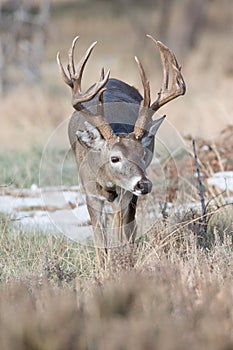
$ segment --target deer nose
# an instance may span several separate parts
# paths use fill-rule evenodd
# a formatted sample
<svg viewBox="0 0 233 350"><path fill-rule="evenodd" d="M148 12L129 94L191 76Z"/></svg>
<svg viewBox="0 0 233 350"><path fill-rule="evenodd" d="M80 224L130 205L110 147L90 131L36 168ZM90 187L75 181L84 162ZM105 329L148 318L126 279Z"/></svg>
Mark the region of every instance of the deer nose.
<svg viewBox="0 0 233 350"><path fill-rule="evenodd" d="M145 178L146 179L140 179L142 180L138 181L134 188L134 190L138 192L139 190L141 193L142 194L147 194L151 192L152 188L152 184L150 180Z"/></svg>

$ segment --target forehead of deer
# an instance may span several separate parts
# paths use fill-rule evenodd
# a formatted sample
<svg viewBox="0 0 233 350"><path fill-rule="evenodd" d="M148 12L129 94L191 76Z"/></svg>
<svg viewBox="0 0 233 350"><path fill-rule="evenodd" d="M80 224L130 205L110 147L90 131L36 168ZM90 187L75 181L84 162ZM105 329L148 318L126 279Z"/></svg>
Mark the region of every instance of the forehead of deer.
<svg viewBox="0 0 233 350"><path fill-rule="evenodd" d="M112 141L110 141L110 144L113 146L124 143L127 143L129 141L137 141L134 134L132 133L128 134L123 134L117 135L117 137Z"/></svg>
<svg viewBox="0 0 233 350"><path fill-rule="evenodd" d="M117 137L118 140L111 145L110 148L112 150L118 150L124 153L125 155L130 154L132 153L132 149L134 151L133 153L138 153L138 155L140 155L142 148L143 148L140 141L137 140L129 134L125 134Z"/></svg>

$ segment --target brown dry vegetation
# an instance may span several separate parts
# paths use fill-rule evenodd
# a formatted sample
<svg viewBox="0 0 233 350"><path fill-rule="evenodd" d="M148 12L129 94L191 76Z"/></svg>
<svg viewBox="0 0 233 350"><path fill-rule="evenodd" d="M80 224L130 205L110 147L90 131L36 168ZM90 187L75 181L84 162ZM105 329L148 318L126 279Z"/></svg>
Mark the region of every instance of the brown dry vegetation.
<svg viewBox="0 0 233 350"><path fill-rule="evenodd" d="M40 239L37 231L26 238L23 233L8 240L4 233L10 234L9 227L2 223L1 250L0 326L0 338L2 349L26 349L110 349L218 349L224 350L233 348L233 315L232 310L233 300L232 277L232 237L225 233L222 241L218 238L218 230L214 229L216 241L210 249L197 248L197 239L189 228L180 226L172 232L160 221L138 246L132 247L127 246L112 249L105 267L101 269L96 269L93 252L87 248L83 248L63 238L56 238L51 235Z"/></svg>
<svg viewBox="0 0 233 350"><path fill-rule="evenodd" d="M13 233L11 218L0 216L0 348L4 350L48 350L83 349L94 350L152 349L229 350L233 348L233 257L232 253L233 217L232 205L226 205L225 194L207 186L205 179L215 171L233 169L232 152L233 127L223 128L232 122L232 44L231 1L209 1L206 26L196 47L183 59L177 55L182 64L188 88L187 94L164 109L169 119L181 133L197 136L197 145L204 185L206 201L216 196L214 204L208 206L207 217L207 232L205 237L199 211L193 210L159 219L135 246L124 246L111 250L105 265L100 268L97 264L94 250L62 237L54 237L52 231L47 237L37 230L27 233L19 228ZM160 85L160 70L158 54L146 44L141 48L144 37L139 38L132 25L132 21L113 2L97 1L93 2L83 1L76 2L69 6L67 0L66 5L52 7L50 30L42 71L43 78L40 84L28 87L22 83L16 83L6 96L1 97L0 109L2 125L0 129L0 146L4 153L0 166L8 169L9 174L1 176L1 183L8 182L13 178L18 186L29 185L37 180L41 148L54 128L71 114L70 93L62 83L55 62L56 51L60 50L64 61L72 38L79 32L80 37L79 54L93 41L97 39L99 44L85 74L86 86L98 78L99 70L103 65L112 69L112 75L140 87L138 73L132 57L136 54L144 61L155 95ZM164 168L170 182L167 192L167 200L175 200L177 193L177 167L195 188L192 194L192 200L199 200L198 191L194 183L192 159L172 159ZM141 8L137 1L133 14L143 22L147 31L156 37L157 12ZM67 145L67 135L59 135L61 146ZM6 153L8 149L20 151L21 157L14 153ZM30 150L26 153L22 152L23 147ZM178 1L176 6L182 6L182 1ZM172 23L179 23L175 16Z"/></svg>

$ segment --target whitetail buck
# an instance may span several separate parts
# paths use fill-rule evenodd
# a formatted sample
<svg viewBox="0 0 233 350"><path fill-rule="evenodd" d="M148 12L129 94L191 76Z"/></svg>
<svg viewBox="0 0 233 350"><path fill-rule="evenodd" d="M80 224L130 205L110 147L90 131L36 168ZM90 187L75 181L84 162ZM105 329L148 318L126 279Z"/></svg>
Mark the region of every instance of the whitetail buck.
<svg viewBox="0 0 233 350"><path fill-rule="evenodd" d="M75 68L74 61L74 50L78 37L74 39L68 54L68 75L65 71L58 52L57 59L63 79L72 91L72 104L75 109L69 123L69 139L78 164L80 177L86 193L86 201L94 232L95 245L103 247L109 246L109 235L110 230L103 209L111 203L114 211L113 230L118 235L118 241L125 239L132 243L135 239L136 229L135 217L138 197L148 194L152 188L152 184L147 176L146 169L152 160L154 145L154 136L165 117L153 121L152 116L164 104L185 93L185 83L181 74L181 69L173 53L161 42L148 35L151 40L159 48L163 69L163 80L162 87L155 102L151 104L149 83L142 65L139 60L135 58L138 66L144 91L142 98L138 90L122 81L109 78L109 70L105 76L103 68L102 70L100 80L92 86L85 93L81 89L81 84L84 68L96 42L91 45ZM169 85L169 69L171 73L171 82Z"/></svg>

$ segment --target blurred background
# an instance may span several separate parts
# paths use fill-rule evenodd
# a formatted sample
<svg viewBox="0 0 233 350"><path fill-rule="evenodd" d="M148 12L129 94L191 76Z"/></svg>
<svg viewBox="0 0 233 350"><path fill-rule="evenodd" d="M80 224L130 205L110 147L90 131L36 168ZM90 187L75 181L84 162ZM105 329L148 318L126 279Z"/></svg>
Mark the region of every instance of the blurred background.
<svg viewBox="0 0 233 350"><path fill-rule="evenodd" d="M0 2L0 145L1 149L23 149L37 145L43 145L51 133L59 124L70 116L72 112L70 91L62 81L56 62L56 55L59 50L63 63L67 63L67 52L74 37L80 35L76 53L78 60L93 41L97 40L98 44L94 51L85 71L83 89L87 88L99 78L101 67L111 68L111 76L125 81L142 91L141 83L134 59L135 54L142 61L150 81L153 100L161 87L162 73L158 51L146 37L147 33L162 41L174 51L179 62L187 85L187 94L167 105L159 113L164 113L181 134L209 138L215 137L223 128L233 123L233 101L232 97L233 67L233 0L122 0L118 1L102 0L78 0L74 1L50 0L10 0ZM63 135L66 143L68 135Z"/></svg>

